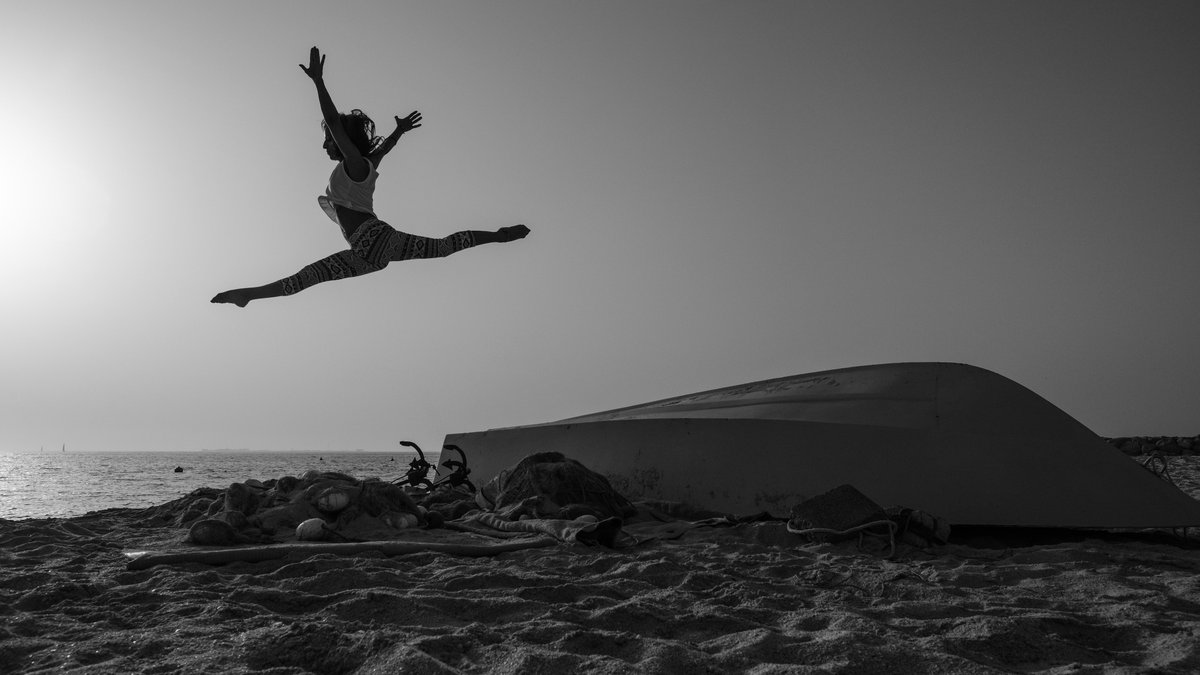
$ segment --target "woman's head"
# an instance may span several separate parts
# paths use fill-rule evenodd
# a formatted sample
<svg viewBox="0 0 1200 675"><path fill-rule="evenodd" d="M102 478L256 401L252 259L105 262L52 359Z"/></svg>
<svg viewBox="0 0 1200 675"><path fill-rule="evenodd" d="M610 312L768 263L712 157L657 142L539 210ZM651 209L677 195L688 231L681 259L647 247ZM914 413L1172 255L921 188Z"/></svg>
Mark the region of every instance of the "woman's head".
<svg viewBox="0 0 1200 675"><path fill-rule="evenodd" d="M363 156L371 155L383 143L383 139L375 134L375 124L362 110L355 109L347 113L339 113L339 120L350 140ZM326 137L324 146L331 158L340 161L343 157L326 124L323 120L322 124Z"/></svg>

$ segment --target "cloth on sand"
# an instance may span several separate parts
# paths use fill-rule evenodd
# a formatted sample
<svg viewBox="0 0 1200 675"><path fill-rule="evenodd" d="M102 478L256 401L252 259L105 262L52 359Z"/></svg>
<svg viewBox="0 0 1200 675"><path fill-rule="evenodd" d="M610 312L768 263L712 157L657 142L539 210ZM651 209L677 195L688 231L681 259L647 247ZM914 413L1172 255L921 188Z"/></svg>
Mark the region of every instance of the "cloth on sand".
<svg viewBox="0 0 1200 675"><path fill-rule="evenodd" d="M560 541L569 543L598 544L611 548L616 546L622 525L619 518L608 518L596 521L541 519L534 518L512 521L492 513L477 513L463 519L463 522L506 532L517 532L536 533L549 535Z"/></svg>
<svg viewBox="0 0 1200 675"><path fill-rule="evenodd" d="M516 521L508 520L498 514L475 512L461 519L446 522L445 528L503 539L520 537L532 532L548 534L563 542L570 543L599 544L614 548L634 546L656 540L674 540L697 528L713 525L707 522L681 520L666 514L653 507L638 503L636 515L624 522L612 517L592 523L576 520L525 518Z"/></svg>

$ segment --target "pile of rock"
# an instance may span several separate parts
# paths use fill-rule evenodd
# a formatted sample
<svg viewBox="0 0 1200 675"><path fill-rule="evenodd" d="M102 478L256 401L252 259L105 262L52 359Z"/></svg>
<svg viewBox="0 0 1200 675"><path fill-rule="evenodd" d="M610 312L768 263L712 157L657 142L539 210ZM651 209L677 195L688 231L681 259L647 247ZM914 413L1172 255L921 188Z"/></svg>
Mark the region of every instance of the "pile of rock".
<svg viewBox="0 0 1200 675"><path fill-rule="evenodd" d="M1148 455L1156 453L1169 456L1190 455L1200 454L1200 435L1190 437L1170 436L1140 436L1105 438L1106 442L1128 455Z"/></svg>

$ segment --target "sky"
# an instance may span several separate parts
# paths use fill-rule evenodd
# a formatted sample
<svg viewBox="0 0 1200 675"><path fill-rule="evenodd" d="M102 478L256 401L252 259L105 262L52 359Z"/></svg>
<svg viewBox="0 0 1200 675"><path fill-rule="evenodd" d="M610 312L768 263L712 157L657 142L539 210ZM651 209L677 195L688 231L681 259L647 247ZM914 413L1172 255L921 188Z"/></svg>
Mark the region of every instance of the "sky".
<svg viewBox="0 0 1200 675"><path fill-rule="evenodd" d="M958 361L990 369L1029 387L1103 436L1200 434L1200 323L1195 290L1200 279L1200 5L1194 2L677 0L368 2L48 0L0 7L0 120L6 136L0 162L0 453L59 447L83 451L297 450L398 450L403 438L437 449L445 434L545 422L728 385L843 367L905 361ZM238 307L208 303L217 291L272 282L346 246L317 204L333 165L325 154L315 89L299 67L315 44L326 53L325 82L340 109L363 108L388 134L395 118L419 109L425 124L404 137L383 166L374 203L379 216L398 229L427 236L525 223L533 233L521 242L481 246L445 259L394 263L384 271Z"/></svg>

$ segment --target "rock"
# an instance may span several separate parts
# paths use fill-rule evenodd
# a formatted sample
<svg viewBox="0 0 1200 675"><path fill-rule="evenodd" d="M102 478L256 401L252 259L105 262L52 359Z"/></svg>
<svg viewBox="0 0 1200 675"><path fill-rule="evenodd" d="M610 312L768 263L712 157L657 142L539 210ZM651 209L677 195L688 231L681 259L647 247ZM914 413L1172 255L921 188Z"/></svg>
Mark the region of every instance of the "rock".
<svg viewBox="0 0 1200 675"><path fill-rule="evenodd" d="M175 524L181 526L185 525L193 521L206 515L204 508L208 507L205 503L204 507L194 508L190 508L182 512L178 518Z"/></svg>
<svg viewBox="0 0 1200 675"><path fill-rule="evenodd" d="M259 493L247 485L240 483L233 483L225 490L224 505L224 510L240 512L244 515L252 513L257 509L259 498Z"/></svg>
<svg viewBox="0 0 1200 675"><path fill-rule="evenodd" d="M242 543L246 543L249 539L240 534L228 523L222 520L206 519L197 522L189 528L188 541L194 544L212 546L227 546Z"/></svg>
<svg viewBox="0 0 1200 675"><path fill-rule="evenodd" d="M326 524L322 518L311 518L300 523L296 528L296 538L302 541L319 541L325 539L327 535L326 528Z"/></svg>
<svg viewBox="0 0 1200 675"><path fill-rule="evenodd" d="M350 494L345 490L336 487L327 489L318 495L316 499L316 505L319 510L328 513L335 513L340 511L348 506L350 502Z"/></svg>
<svg viewBox="0 0 1200 675"><path fill-rule="evenodd" d="M249 525L248 520L246 515L239 511L224 511L216 515L218 516L214 519L225 521L236 530L241 530L245 528Z"/></svg>
<svg viewBox="0 0 1200 675"><path fill-rule="evenodd" d="M1182 448L1172 439L1163 438L1156 441L1156 451L1167 456L1177 456L1182 454Z"/></svg>
<svg viewBox="0 0 1200 675"><path fill-rule="evenodd" d="M292 529L304 521L318 515L315 509L305 502L298 502L277 506L262 510L250 517L250 524L258 527L265 532L272 533L279 531Z"/></svg>
<svg viewBox="0 0 1200 675"><path fill-rule="evenodd" d="M389 512L383 514L379 517L382 522L391 527L398 529L406 529L418 527L420 523L420 519L417 514L405 512Z"/></svg>

